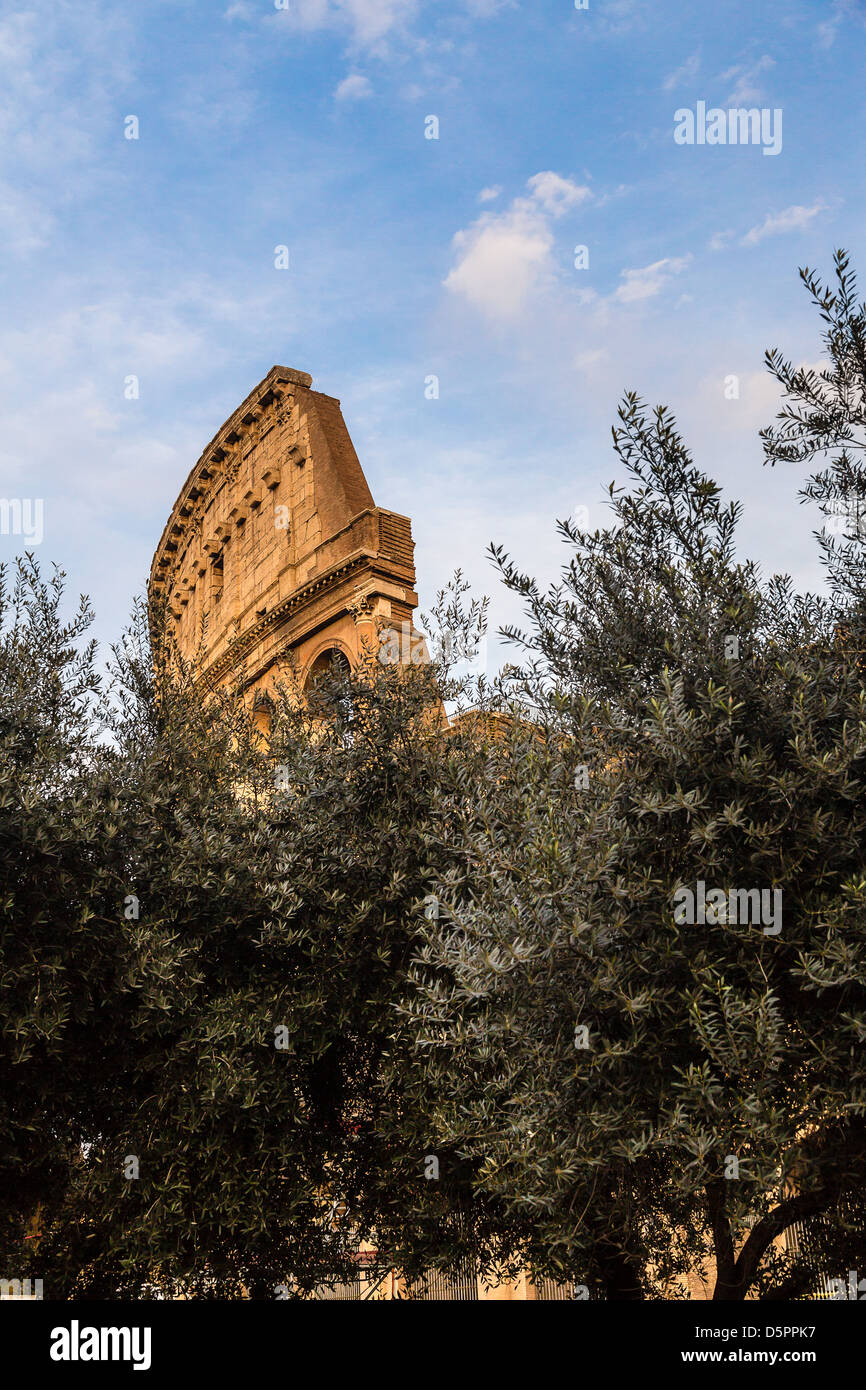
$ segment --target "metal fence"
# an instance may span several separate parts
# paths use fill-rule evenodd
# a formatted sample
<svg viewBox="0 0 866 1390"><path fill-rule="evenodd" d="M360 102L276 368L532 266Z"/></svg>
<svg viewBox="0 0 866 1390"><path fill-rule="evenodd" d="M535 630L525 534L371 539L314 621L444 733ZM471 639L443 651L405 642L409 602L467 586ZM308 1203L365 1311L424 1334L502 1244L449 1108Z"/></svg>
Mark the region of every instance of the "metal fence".
<svg viewBox="0 0 866 1390"><path fill-rule="evenodd" d="M561 1283L550 1278L543 1278L535 1281L536 1301L573 1301L575 1297L574 1282Z"/></svg>
<svg viewBox="0 0 866 1390"><path fill-rule="evenodd" d="M478 1281L475 1269L471 1262L467 1261L448 1270L430 1270L422 1280L415 1281L408 1287L406 1296L411 1299L434 1301L477 1301L479 1296L478 1291Z"/></svg>

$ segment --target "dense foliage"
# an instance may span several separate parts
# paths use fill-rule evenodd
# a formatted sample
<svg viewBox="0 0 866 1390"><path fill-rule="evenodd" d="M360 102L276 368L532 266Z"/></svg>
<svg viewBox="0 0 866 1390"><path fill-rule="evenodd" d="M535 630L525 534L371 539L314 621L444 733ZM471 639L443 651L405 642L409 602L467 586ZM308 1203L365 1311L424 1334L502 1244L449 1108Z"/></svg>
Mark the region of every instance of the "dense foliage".
<svg viewBox="0 0 866 1390"><path fill-rule="evenodd" d="M702 1271L716 1298L795 1295L816 1289L819 1271L843 1272L866 1265L864 1186L866 866L866 692L863 681L863 532L851 520L821 536L832 580L826 600L797 595L786 578L768 577L734 553L739 506L723 504L718 487L695 466L667 411L651 413L631 394L622 406L614 443L632 486L611 492L612 525L592 533L561 527L571 553L558 586L545 593L496 547L493 553L506 585L524 600L529 627L511 633L524 658L501 685L500 703L514 715L486 777L480 806L443 805L443 827L460 826L466 867L441 878L439 920L427 924L416 976L423 993L406 1008L427 1053L441 1137L478 1163L483 1189L536 1219L533 1258L550 1270L582 1279L592 1293L675 1297L687 1272ZM805 489L829 511L841 498L855 522L866 490L862 462L866 369L863 312L843 257L835 296L804 273L827 321L825 370L796 372L775 353L768 357L785 390L781 426L765 434L769 457L795 459L840 445L840 452ZM778 1238L796 1225L800 1244L788 1251Z"/></svg>
<svg viewBox="0 0 866 1390"><path fill-rule="evenodd" d="M173 650L160 614L140 609L103 682L97 674L86 601L69 624L62 617L62 576L46 580L29 557L0 592L0 1273L43 1276L50 1297L299 1296L356 1274L360 1247L372 1276L393 1266L416 1280L431 1266L470 1261L489 1277L520 1268L581 1284L592 1298L684 1297L689 1274L721 1298L814 1296L820 1277L865 1267L866 966L864 603L866 316L843 255L833 291L803 272L825 322L826 368L796 369L775 351L767 358L785 393L779 423L763 433L769 461L822 462L803 490L833 521L820 538L831 582L820 600L736 557L738 509L694 463L669 414L626 396L613 442L631 482L611 491L611 526L589 533L561 525L568 552L560 583L546 593L494 546L502 581L525 602L527 630L509 632L520 656L492 685L457 681L452 662L474 643L485 614L458 582L433 614L442 645L432 664L388 665L372 650L354 673L333 672L306 704L291 681L276 694L264 740L240 690L209 691Z"/></svg>

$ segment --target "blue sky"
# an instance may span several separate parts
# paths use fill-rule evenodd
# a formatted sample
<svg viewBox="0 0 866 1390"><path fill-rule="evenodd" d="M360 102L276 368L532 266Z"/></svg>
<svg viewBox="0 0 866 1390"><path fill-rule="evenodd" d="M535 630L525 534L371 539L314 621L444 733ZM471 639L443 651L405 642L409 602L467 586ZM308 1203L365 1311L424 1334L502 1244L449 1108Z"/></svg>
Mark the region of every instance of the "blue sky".
<svg viewBox="0 0 866 1390"><path fill-rule="evenodd" d="M764 348L777 344L798 362L819 360L818 322L795 273L805 263L829 271L833 247L845 244L866 276L864 189L866 6L859 0L725 0L693 7L667 0L531 0L311 0L117 4L47 0L5 10L0 21L0 413L0 495L45 498L43 561L58 560L96 605L100 638L119 635L179 486L215 429L275 362L311 372L316 387L339 397L377 504L412 515L422 607L459 564L478 590L492 592L496 619L511 617L483 555L492 539L545 579L562 559L554 519L585 506L593 524L604 522L603 489L617 473L608 433L623 389L671 405L699 462L746 505L741 549L809 586L820 582L809 512L797 504L798 473L763 470L757 430L773 416L777 395L761 364ZM784 142L776 157L754 146L677 146L674 111L697 104L782 109ZM275 246L289 247L289 270L274 268ZM22 547L17 537L0 536L3 559ZM127 376L139 377L140 398L124 399ZM725 399L725 378L739 377L739 399ZM576 245L589 247L589 267L574 267ZM127 116L138 117L139 139L124 138ZM439 399L425 398L425 379L439 377ZM427 117L438 117L439 139L425 139Z"/></svg>

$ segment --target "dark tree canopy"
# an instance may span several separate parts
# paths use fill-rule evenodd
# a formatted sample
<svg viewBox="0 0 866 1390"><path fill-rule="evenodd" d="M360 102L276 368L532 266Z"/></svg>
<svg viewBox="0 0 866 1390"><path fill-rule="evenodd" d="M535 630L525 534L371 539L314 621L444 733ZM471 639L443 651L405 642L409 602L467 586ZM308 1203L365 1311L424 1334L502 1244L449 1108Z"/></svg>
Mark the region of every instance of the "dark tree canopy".
<svg viewBox="0 0 866 1390"><path fill-rule="evenodd" d="M240 689L208 690L174 652L159 613L140 607L105 679L98 675L86 600L68 623L62 616L62 575L46 580L29 557L0 586L0 1259L7 1276L45 1275L50 1297L298 1297L356 1274L361 1247L372 1275L396 1267L409 1281L468 1260L489 1279L519 1269L583 1285L591 1298L684 1297L690 1275L721 1299L815 1296L819 1279L864 1266L866 966L864 602L866 315L842 252L833 289L802 272L825 323L826 369L796 369L774 350L767 359L784 392L778 423L763 433L768 461L817 465L802 490L831 523L818 537L830 579L824 596L800 595L786 576L767 576L734 548L740 510L694 462L669 412L626 395L613 439L629 482L610 491L611 525L589 533L561 524L566 556L559 582L546 592L496 545L491 555L503 583L524 602L525 629L508 631L518 656L492 683L460 681L453 670L486 621L459 578L437 603L432 663L320 670L309 701L289 682L269 708L266 737Z"/></svg>

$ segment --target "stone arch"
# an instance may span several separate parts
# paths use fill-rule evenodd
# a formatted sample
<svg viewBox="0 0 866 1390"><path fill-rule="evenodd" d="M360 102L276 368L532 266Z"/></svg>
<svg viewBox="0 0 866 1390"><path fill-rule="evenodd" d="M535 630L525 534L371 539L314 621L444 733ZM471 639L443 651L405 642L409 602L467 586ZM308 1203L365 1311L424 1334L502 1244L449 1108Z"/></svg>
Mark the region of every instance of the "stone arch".
<svg viewBox="0 0 866 1390"><path fill-rule="evenodd" d="M347 673L354 668L353 655L345 643L330 634L320 643L305 669L302 682L304 692L308 691L318 675L326 674L335 661L341 669L345 669Z"/></svg>
<svg viewBox="0 0 866 1390"><path fill-rule="evenodd" d="M265 742L269 741L272 733L274 712L274 701L266 691L259 690L255 692L252 704L252 715L253 723L258 734Z"/></svg>
<svg viewBox="0 0 866 1390"><path fill-rule="evenodd" d="M303 685L303 695L308 709L316 717L329 717L339 711L346 717L351 718L353 703L351 698L335 698L333 687L328 688L329 679L334 674L339 678L352 672L352 663L345 649L331 639L321 647L317 655L307 668Z"/></svg>

